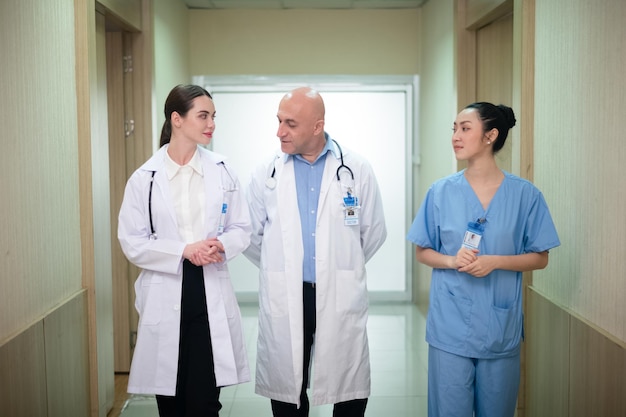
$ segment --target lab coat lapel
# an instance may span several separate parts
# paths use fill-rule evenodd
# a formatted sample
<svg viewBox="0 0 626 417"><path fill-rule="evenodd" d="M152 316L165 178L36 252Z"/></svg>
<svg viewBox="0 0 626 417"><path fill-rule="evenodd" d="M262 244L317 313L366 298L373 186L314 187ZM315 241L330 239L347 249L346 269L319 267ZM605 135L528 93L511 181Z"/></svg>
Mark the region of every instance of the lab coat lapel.
<svg viewBox="0 0 626 417"><path fill-rule="evenodd" d="M223 197L225 192L222 183L222 171L221 163L203 154L202 156L203 174L203 181L205 189L205 203L206 207L205 212L206 214L204 228L202 236L205 238L211 237L215 237L223 203L229 203ZM228 211L232 207L227 207Z"/></svg>
<svg viewBox="0 0 626 417"><path fill-rule="evenodd" d="M276 164L276 178L278 178L277 188L276 186L278 210L281 213L280 218L285 219L285 223L290 225L284 228L285 232L283 236L286 248L297 248L302 246L302 235L301 231L299 209L298 205L293 157L289 157L286 161Z"/></svg>
<svg viewBox="0 0 626 417"><path fill-rule="evenodd" d="M164 167L156 172L154 178L154 184L152 198L152 206L153 214L155 211L155 206L158 204L165 208L171 220L175 227L175 230L178 230L177 219L174 206L172 202L171 191L169 186L169 182Z"/></svg>
<svg viewBox="0 0 626 417"><path fill-rule="evenodd" d="M293 157L289 157L284 163L276 164L277 171L275 175L279 180L277 184L278 202L280 208L284 208L287 213L298 213L297 199L292 196L297 195L296 188L295 175Z"/></svg>
<svg viewBox="0 0 626 417"><path fill-rule="evenodd" d="M154 219L154 213L159 212L167 211L171 221L176 231L178 229L177 220L174 206L172 202L171 192L165 168L165 162L166 152L169 145L164 145L142 166L147 172L149 182L152 176L152 171L156 172L153 179L151 201L153 217ZM158 233L159 229L155 223L155 229ZM148 190L150 185L148 182Z"/></svg>
<svg viewBox="0 0 626 417"><path fill-rule="evenodd" d="M318 205L318 216L325 204L327 198L330 192L330 188L333 184L333 181L336 180L335 175L336 171L340 164L338 160L331 151L326 156L324 171L320 188L320 193ZM319 216L318 219L319 222Z"/></svg>

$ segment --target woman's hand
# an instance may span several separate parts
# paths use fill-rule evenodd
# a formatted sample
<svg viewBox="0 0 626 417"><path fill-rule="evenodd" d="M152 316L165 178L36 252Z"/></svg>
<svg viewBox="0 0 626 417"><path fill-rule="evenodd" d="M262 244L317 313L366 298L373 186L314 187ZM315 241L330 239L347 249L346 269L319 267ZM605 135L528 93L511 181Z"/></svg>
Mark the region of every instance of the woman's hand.
<svg viewBox="0 0 626 417"><path fill-rule="evenodd" d="M464 247L461 247L458 251L456 255L453 259L453 268L458 270L462 272L461 269L467 266L476 261L478 257L477 255L479 251L476 249L472 249Z"/></svg>
<svg viewBox="0 0 626 417"><path fill-rule="evenodd" d="M465 272L477 277L484 277L496 269L508 270L521 272L537 270L545 268L548 263L548 259L549 255L547 251L536 253L534 252L516 255L487 255L477 256L475 261L468 264L458 269L459 272Z"/></svg>
<svg viewBox="0 0 626 417"><path fill-rule="evenodd" d="M494 262L495 258L494 256L483 255L485 256L475 256L475 259L471 262L465 265L458 268L458 271L467 273L475 277L481 278L486 276L494 270L496 266Z"/></svg>
<svg viewBox="0 0 626 417"><path fill-rule="evenodd" d="M212 238L200 241L188 245L185 248L183 254L184 258L187 259L196 266L201 266L214 263L220 263L224 261L224 255L223 257L224 249L223 244L216 238Z"/></svg>

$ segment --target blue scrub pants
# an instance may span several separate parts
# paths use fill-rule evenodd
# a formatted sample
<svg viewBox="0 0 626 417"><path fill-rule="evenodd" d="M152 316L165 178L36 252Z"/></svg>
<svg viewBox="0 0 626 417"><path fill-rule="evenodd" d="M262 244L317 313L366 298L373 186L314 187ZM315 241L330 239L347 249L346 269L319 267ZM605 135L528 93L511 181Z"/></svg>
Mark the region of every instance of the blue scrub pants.
<svg viewBox="0 0 626 417"><path fill-rule="evenodd" d="M520 378L520 358L519 353L511 357L492 359L477 359L460 356L429 346L428 373L428 417L514 417Z"/></svg>

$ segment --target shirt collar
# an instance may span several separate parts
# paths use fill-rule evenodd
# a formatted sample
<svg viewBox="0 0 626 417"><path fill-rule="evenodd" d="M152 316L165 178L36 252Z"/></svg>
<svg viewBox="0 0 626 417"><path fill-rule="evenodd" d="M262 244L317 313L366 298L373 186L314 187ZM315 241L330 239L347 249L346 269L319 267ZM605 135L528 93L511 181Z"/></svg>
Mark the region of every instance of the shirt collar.
<svg viewBox="0 0 626 417"><path fill-rule="evenodd" d="M341 153L339 150L339 145L336 143L334 139L332 139L325 131L326 143L326 148L331 151L335 158L338 159L341 157Z"/></svg>
<svg viewBox="0 0 626 417"><path fill-rule="evenodd" d="M326 141L324 147L316 159L311 165L317 162L321 158L326 155L329 151L333 154L335 158L339 158L340 156L336 145L333 139L327 134L329 133L324 132L325 137ZM306 160L299 154L294 155L284 154L284 162L286 162L290 157L294 157L304 161Z"/></svg>
<svg viewBox="0 0 626 417"><path fill-rule="evenodd" d="M166 172L168 180L170 180L177 175L179 171L182 166L173 161L166 151L165 166ZM189 162L185 166L191 167L198 175L203 176L202 164L201 164L199 152L196 147L194 154Z"/></svg>

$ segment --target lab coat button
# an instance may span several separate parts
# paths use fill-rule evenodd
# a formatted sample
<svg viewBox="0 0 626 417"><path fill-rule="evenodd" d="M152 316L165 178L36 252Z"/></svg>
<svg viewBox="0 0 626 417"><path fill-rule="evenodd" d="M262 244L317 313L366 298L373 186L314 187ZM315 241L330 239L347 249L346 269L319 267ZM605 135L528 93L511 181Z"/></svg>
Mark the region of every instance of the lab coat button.
<svg viewBox="0 0 626 417"><path fill-rule="evenodd" d="M176 311L180 310L180 306L179 304L175 304L174 306L174 310Z"/></svg>

